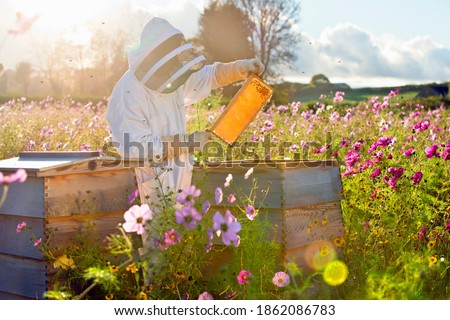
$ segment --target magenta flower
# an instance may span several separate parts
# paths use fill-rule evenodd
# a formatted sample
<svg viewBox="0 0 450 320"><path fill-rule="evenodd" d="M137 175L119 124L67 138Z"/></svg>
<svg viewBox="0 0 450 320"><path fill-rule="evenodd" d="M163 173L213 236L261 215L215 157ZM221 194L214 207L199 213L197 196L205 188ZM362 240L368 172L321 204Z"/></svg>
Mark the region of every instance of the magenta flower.
<svg viewBox="0 0 450 320"><path fill-rule="evenodd" d="M0 171L0 184L23 183L26 180L27 176L27 174L25 170L23 169L18 169L16 172L8 176L4 176Z"/></svg>
<svg viewBox="0 0 450 320"><path fill-rule="evenodd" d="M177 194L176 200L179 204L183 204L189 206L193 205L195 202L194 198L199 197L201 193L201 190L196 188L193 184L184 188L182 192Z"/></svg>
<svg viewBox="0 0 450 320"><path fill-rule="evenodd" d="M213 230L216 231L217 236L222 236L222 240L225 245L229 245L232 241L235 247L239 246L240 239L237 234L241 229L241 225L228 209L224 217L217 211L213 218Z"/></svg>
<svg viewBox="0 0 450 320"><path fill-rule="evenodd" d="M355 150L349 150L346 156L345 157L345 164L349 167L353 167L359 159L360 158L360 154Z"/></svg>
<svg viewBox="0 0 450 320"><path fill-rule="evenodd" d="M272 280L273 283L277 286L281 288L281 287L285 287L290 284L290 278L288 274L284 272L280 271L281 272L276 272Z"/></svg>
<svg viewBox="0 0 450 320"><path fill-rule="evenodd" d="M427 147L425 150L426 156L428 158L437 157L441 156L440 155L437 151L439 147L435 144L434 143L431 147Z"/></svg>
<svg viewBox="0 0 450 320"><path fill-rule="evenodd" d="M418 239L426 239L426 227L424 226L418 234Z"/></svg>
<svg viewBox="0 0 450 320"><path fill-rule="evenodd" d="M229 294L225 296L225 299L230 299L237 295L237 293L238 292L234 291Z"/></svg>
<svg viewBox="0 0 450 320"><path fill-rule="evenodd" d="M203 214L207 213L211 206L209 201L207 199L202 205L202 212Z"/></svg>
<svg viewBox="0 0 450 320"><path fill-rule="evenodd" d="M411 156L415 151L414 148L410 148L402 154L407 157Z"/></svg>
<svg viewBox="0 0 450 320"><path fill-rule="evenodd" d="M221 188L219 187L218 186L215 190L215 201L217 205L221 203L223 199L223 192Z"/></svg>
<svg viewBox="0 0 450 320"><path fill-rule="evenodd" d="M446 223L446 225L445 230L449 232L450 232L450 221L449 219Z"/></svg>
<svg viewBox="0 0 450 320"><path fill-rule="evenodd" d="M233 203L236 201L236 198L234 194L229 194L227 198L228 203L232 204Z"/></svg>
<svg viewBox="0 0 450 320"><path fill-rule="evenodd" d="M450 160L450 143L448 144L447 144L441 156L443 160Z"/></svg>
<svg viewBox="0 0 450 320"><path fill-rule="evenodd" d="M214 300L213 296L207 292L206 291L204 292L203 293L199 295L198 300Z"/></svg>
<svg viewBox="0 0 450 320"><path fill-rule="evenodd" d="M412 182L415 184L416 184L420 183L421 179L422 181L423 173L419 171L417 172L415 172L412 178Z"/></svg>
<svg viewBox="0 0 450 320"><path fill-rule="evenodd" d="M335 103L341 102L345 99L344 98L345 93L341 91L336 91L335 96L333 99L334 104Z"/></svg>
<svg viewBox="0 0 450 320"><path fill-rule="evenodd" d="M376 196L378 191L376 188L371 195L370 198L370 199L374 199Z"/></svg>
<svg viewBox="0 0 450 320"><path fill-rule="evenodd" d="M233 178L232 174L230 174L232 173L228 174L225 180L224 187L229 187L231 182Z"/></svg>
<svg viewBox="0 0 450 320"><path fill-rule="evenodd" d="M23 231L26 227L27 225L25 221L22 221L22 222L18 224L16 228L16 232L19 233Z"/></svg>
<svg viewBox="0 0 450 320"><path fill-rule="evenodd" d="M380 137L377 141L372 144L368 151L368 153L372 153L374 151L379 147L386 147L390 145L393 141L394 140L390 137Z"/></svg>
<svg viewBox="0 0 450 320"><path fill-rule="evenodd" d="M247 270L243 269L244 270L241 270L237 277L237 282L238 280L239 285L241 285L245 283L249 283L250 279L253 277L252 273Z"/></svg>
<svg viewBox="0 0 450 320"><path fill-rule="evenodd" d="M388 171L393 177L394 178L398 179L399 178L403 175L404 171L405 170L401 167L395 168L397 167L390 167L388 170Z"/></svg>
<svg viewBox="0 0 450 320"><path fill-rule="evenodd" d="M254 220L255 216L256 218L257 212L253 205L248 205L246 209L246 214L249 220Z"/></svg>
<svg viewBox="0 0 450 320"><path fill-rule="evenodd" d="M374 178L379 176L381 174L381 170L378 168L376 168L372 174L371 173L370 178Z"/></svg>
<svg viewBox="0 0 450 320"><path fill-rule="evenodd" d="M252 174L254 170L253 167L251 168L245 173L244 178L244 179L248 179L251 174Z"/></svg>
<svg viewBox="0 0 450 320"><path fill-rule="evenodd" d="M34 247L35 247L41 244L42 240L42 238L37 239L34 243Z"/></svg>
<svg viewBox="0 0 450 320"><path fill-rule="evenodd" d="M425 130L430 126L430 122L428 121L420 121L414 126L414 130L417 132L421 132Z"/></svg>
<svg viewBox="0 0 450 320"><path fill-rule="evenodd" d="M180 235L172 228L170 231L165 233L164 236L165 243L169 244L170 245L174 245L180 243L181 239Z"/></svg>
<svg viewBox="0 0 450 320"><path fill-rule="evenodd" d="M140 206L134 204L129 210L125 212L124 217L125 221L126 221L123 225L124 230L127 232L135 232L140 235L144 233L145 225L147 221L153 219L153 213L147 204L144 204Z"/></svg>
<svg viewBox="0 0 450 320"><path fill-rule="evenodd" d="M197 222L199 222L202 218L201 214L194 208L190 206L189 206L176 211L175 214L176 222L179 224L184 224L186 228L190 230L194 228Z"/></svg>

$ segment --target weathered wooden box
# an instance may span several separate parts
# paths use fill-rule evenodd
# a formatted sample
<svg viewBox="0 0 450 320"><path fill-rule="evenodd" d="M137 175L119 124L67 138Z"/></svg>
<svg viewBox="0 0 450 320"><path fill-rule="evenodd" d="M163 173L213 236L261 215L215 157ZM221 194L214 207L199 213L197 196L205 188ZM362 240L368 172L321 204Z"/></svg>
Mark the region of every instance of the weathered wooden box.
<svg viewBox="0 0 450 320"><path fill-rule="evenodd" d="M105 240L106 236L117 231L117 224L123 221L123 214L129 207L127 195L135 189L134 170L110 158L99 157L98 152L22 152L19 157L0 161L0 170L4 175L15 172L19 168L25 169L28 176L24 183L11 184L6 201L0 209L0 299L43 299L42 294L50 288L52 271L41 253L34 247L29 235L16 232L16 226L24 220L32 232L37 238L42 237L43 242L50 238L50 248L61 247L69 244L78 235L88 235L100 243Z"/></svg>
<svg viewBox="0 0 450 320"><path fill-rule="evenodd" d="M320 250L321 246L327 246L339 254L339 248L334 243L343 241L344 233L344 226L341 207L342 191L341 176L338 162L333 160L319 161L277 160L273 161L232 161L208 164L207 167L194 169L194 182L200 186L202 190L214 191L216 187L221 187L225 196L231 193L238 195L249 195L252 187L251 179L255 178L259 189L269 189L267 195L263 197L263 193L257 192L256 202L261 205L271 223L278 226L276 238L282 244L283 252L282 262L292 261L309 272L313 269L311 265L314 253ZM220 210L223 214L229 205L225 199L220 205L212 208L212 210ZM233 178L230 186L225 188L224 184L229 173ZM246 180L245 175L251 167L254 173Z"/></svg>

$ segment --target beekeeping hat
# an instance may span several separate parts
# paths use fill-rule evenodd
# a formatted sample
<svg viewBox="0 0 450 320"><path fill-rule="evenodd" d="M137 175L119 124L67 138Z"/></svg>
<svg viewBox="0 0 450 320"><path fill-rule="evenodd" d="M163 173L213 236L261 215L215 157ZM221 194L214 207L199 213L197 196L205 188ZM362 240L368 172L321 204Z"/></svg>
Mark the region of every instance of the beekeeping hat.
<svg viewBox="0 0 450 320"><path fill-rule="evenodd" d="M196 55L192 46L186 42L184 36L181 31L175 28L167 21L163 19L155 17L146 24L143 28L138 46L129 51L128 57L130 68L140 82L150 89L162 93L168 93L172 92L184 84L190 75L203 67L205 62L205 57L201 55Z"/></svg>

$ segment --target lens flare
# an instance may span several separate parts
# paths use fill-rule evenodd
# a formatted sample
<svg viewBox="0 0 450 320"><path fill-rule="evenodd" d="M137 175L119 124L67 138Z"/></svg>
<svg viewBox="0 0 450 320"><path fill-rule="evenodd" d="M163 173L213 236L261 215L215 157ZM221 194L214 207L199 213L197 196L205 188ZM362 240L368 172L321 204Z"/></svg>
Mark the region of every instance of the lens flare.
<svg viewBox="0 0 450 320"><path fill-rule="evenodd" d="M305 251L305 260L309 267L315 270L322 270L330 263L335 260L337 254L333 243L329 241L319 241L314 243L308 247Z"/></svg>
<svg viewBox="0 0 450 320"><path fill-rule="evenodd" d="M344 262L336 260L328 264L323 272L323 278L326 283L331 286L337 286L345 282L348 276L348 268Z"/></svg>

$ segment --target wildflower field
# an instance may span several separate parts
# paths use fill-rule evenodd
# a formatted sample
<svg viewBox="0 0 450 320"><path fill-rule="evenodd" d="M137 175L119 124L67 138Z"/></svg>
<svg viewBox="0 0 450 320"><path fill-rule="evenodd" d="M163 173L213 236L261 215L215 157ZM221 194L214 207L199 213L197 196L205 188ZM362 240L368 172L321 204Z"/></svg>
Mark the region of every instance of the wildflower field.
<svg viewBox="0 0 450 320"><path fill-rule="evenodd" d="M450 299L450 116L448 104L434 100L405 100L398 91L386 92L386 96L372 97L366 101L346 103L345 92L338 91L331 96L323 96L308 104L297 101L284 105L268 104L240 137L238 145L232 148L223 145L224 154L214 154L214 160L245 159L290 159L311 160L336 159L340 165L343 189L342 209L346 236L335 243L342 251L340 257L312 273L306 273L291 263L280 264L276 259L280 249L276 242L264 236L272 227L263 219L256 218L260 209L252 194L261 191L249 171L245 177L254 191L249 195L230 194L226 186L233 182L231 174L215 191L213 199L203 198L208 191L194 185L180 193L161 194L161 202L152 207L140 204L136 194L130 196L130 208L124 215L119 236L108 237L107 253L94 246L73 246L60 255L54 255L35 234L30 245L43 252L59 272L59 284L45 297L55 299L85 298L130 299ZM80 103L69 97L58 99L49 97L39 101L31 101L25 98L8 101L0 106L0 160L16 156L21 151L76 151L99 150L105 155L115 155L104 116L108 98L92 103ZM188 109L188 131L208 129L224 108L219 90L205 101ZM226 273L208 280L203 279L208 268L206 264L223 247L233 252L234 262ZM238 211L208 212L214 202L241 203ZM141 234L151 235L151 250L145 254L138 254ZM0 175L0 181L4 187L11 183L23 181L23 176L11 177ZM198 165L207 162L211 154L195 154ZM28 231L25 220L17 229L17 237ZM211 242L216 235L222 243L221 248Z"/></svg>

